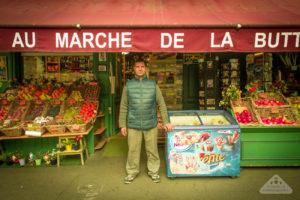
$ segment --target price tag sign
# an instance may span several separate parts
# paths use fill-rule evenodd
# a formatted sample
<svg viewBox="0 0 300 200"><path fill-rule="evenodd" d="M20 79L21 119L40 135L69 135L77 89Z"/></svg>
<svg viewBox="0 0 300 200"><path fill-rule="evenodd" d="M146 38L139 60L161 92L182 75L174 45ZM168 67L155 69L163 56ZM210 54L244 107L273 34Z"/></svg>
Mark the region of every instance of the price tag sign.
<svg viewBox="0 0 300 200"><path fill-rule="evenodd" d="M22 101L21 100L19 104L22 105L26 105L26 102L27 101L23 100Z"/></svg>
<svg viewBox="0 0 300 200"><path fill-rule="evenodd" d="M38 136L38 137L42 135L42 133L37 131L25 131L25 135L32 136Z"/></svg>
<svg viewBox="0 0 300 200"><path fill-rule="evenodd" d="M54 100L56 101L54 102L56 105L60 105L62 103L58 100Z"/></svg>
<svg viewBox="0 0 300 200"><path fill-rule="evenodd" d="M72 126L73 130L78 131L80 128L80 126L78 125L74 125Z"/></svg>
<svg viewBox="0 0 300 200"><path fill-rule="evenodd" d="M279 109L277 108L272 108L271 111L272 114L276 114L279 113Z"/></svg>

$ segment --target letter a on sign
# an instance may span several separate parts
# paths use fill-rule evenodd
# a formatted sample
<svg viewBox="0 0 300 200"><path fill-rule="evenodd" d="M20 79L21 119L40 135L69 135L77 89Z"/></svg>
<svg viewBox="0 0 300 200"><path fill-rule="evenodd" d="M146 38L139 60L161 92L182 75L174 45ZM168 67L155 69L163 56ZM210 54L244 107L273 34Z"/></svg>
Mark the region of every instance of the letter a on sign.
<svg viewBox="0 0 300 200"><path fill-rule="evenodd" d="M260 190L260 193L263 194L291 194L293 191L287 183L281 178L277 175L275 174L272 178L267 181Z"/></svg>

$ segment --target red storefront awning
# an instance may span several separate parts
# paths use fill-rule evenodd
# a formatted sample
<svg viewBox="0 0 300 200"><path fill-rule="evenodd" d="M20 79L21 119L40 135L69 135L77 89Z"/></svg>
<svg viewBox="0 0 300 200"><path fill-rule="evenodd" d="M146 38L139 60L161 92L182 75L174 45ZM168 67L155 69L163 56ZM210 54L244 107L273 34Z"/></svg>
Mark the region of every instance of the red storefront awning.
<svg viewBox="0 0 300 200"><path fill-rule="evenodd" d="M178 0L94 0L87 1L75 0L54 0L50 1L26 0L0 0L1 5L0 10L0 51L6 51L21 52L25 51L52 52L99 52L103 51L112 52L129 51L182 52L240 51L245 52L267 51L271 52L282 51L299 51L300 23L300 0L268 0L264 1L258 0L188 0L184 1Z"/></svg>

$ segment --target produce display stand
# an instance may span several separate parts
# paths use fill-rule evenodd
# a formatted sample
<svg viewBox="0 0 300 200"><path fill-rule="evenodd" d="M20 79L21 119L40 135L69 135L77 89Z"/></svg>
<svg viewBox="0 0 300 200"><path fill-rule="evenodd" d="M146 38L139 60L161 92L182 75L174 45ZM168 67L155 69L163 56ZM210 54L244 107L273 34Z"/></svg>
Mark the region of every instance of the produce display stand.
<svg viewBox="0 0 300 200"><path fill-rule="evenodd" d="M273 126L267 127L260 126L262 127L241 127L241 167L262 166L300 166L300 127L294 126L283 126L277 127Z"/></svg>
<svg viewBox="0 0 300 200"><path fill-rule="evenodd" d="M79 150L63 151L62 152L60 151L57 152L57 165L59 168L60 164L60 156L67 155L74 155L79 154L81 157L81 162L83 166L84 164L83 154L84 150L86 153L86 157L88 157L88 148L86 141L85 136L87 136L94 132L93 129L93 127L90 127L88 131L79 133L74 132L56 133L57 134L50 133L46 133L39 137L26 136L26 135L15 137L0 136L0 140L6 140L23 139L42 138L57 137L59 143L65 138L73 138L77 136L82 137L82 140L80 140L80 148Z"/></svg>
<svg viewBox="0 0 300 200"><path fill-rule="evenodd" d="M85 150L86 156L86 158L88 158L88 154L86 142L85 137L82 136L84 135L78 135L74 136L74 135L72 136L59 136L59 143L62 143L62 140L67 139L73 139L77 136L83 137L82 138L79 142L80 144L80 146L78 150L74 150L66 151L68 150L62 151L58 151L57 154L57 167L60 167L60 156L76 155L80 155L81 160L81 164L84 165L84 159L83 154Z"/></svg>
<svg viewBox="0 0 300 200"><path fill-rule="evenodd" d="M282 125L278 126L241 126L241 159L240 163L241 167L247 167L288 166L300 166L300 126L292 125L294 126L287 126ZM229 110L233 116L234 116L233 110Z"/></svg>

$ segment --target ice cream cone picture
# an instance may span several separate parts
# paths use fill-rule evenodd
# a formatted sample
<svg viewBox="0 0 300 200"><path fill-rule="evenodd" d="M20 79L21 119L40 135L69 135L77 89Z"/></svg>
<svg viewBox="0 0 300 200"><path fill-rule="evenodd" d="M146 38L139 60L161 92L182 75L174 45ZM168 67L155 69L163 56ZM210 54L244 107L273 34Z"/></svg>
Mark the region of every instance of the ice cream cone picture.
<svg viewBox="0 0 300 200"><path fill-rule="evenodd" d="M235 131L232 138L232 142L235 143L237 141L237 137L238 138L240 133L237 131Z"/></svg>
<svg viewBox="0 0 300 200"><path fill-rule="evenodd" d="M199 134L201 134L201 136L198 142L200 142L200 143L205 141L210 138L210 134L207 132L203 132Z"/></svg>
<svg viewBox="0 0 300 200"><path fill-rule="evenodd" d="M221 136L220 136L214 139L215 144L216 142L216 147L220 150L222 146L222 145L226 143L226 139Z"/></svg>

